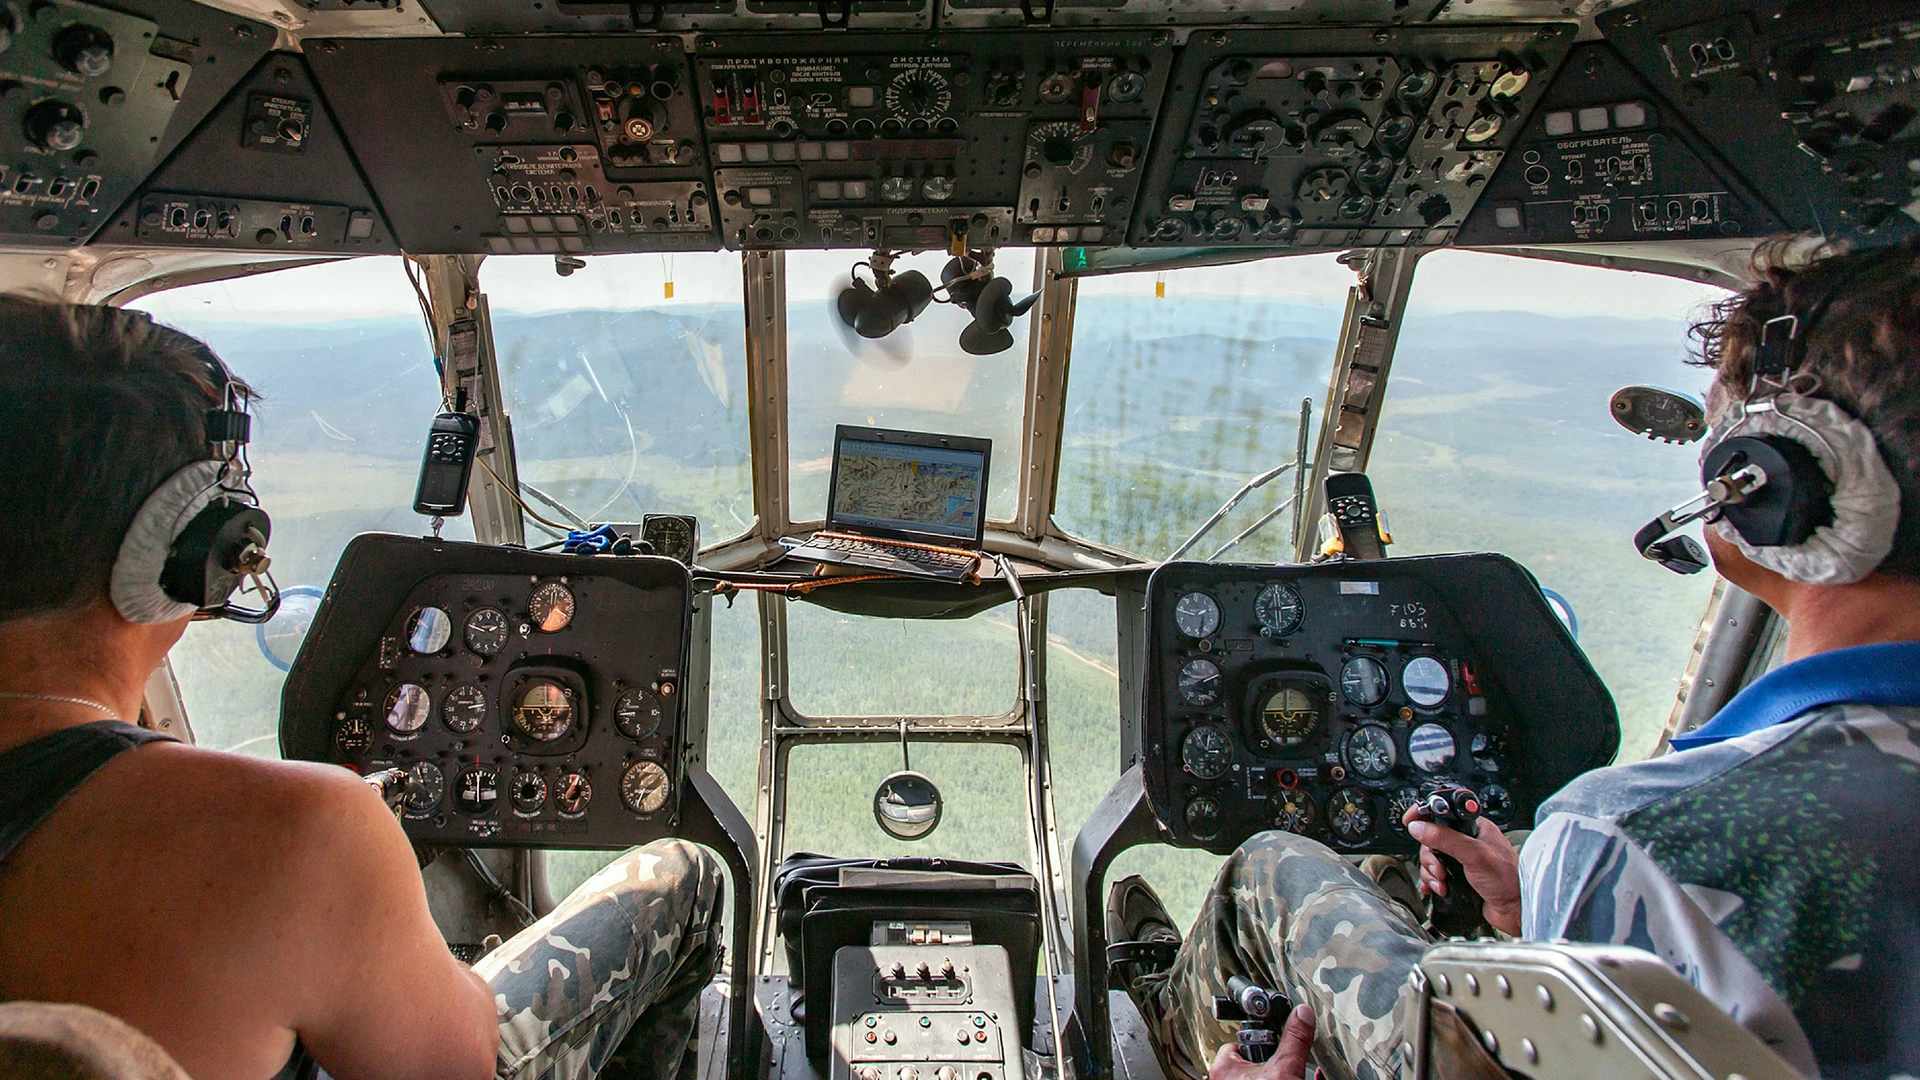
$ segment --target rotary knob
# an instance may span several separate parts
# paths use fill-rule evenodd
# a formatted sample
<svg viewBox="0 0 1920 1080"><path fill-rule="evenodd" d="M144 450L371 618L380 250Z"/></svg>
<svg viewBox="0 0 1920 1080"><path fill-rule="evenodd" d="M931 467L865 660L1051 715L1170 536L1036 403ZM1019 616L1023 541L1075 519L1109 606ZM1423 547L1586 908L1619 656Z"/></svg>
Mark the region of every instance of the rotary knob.
<svg viewBox="0 0 1920 1080"><path fill-rule="evenodd" d="M30 108L23 119L26 133L30 140L47 150L58 152L70 151L81 145L85 132L85 117L72 105L57 101L44 101Z"/></svg>
<svg viewBox="0 0 1920 1080"><path fill-rule="evenodd" d="M53 46L54 57L62 66L86 78L94 78L104 75L111 69L113 58L113 40L106 32L96 27L84 24L79 24L65 28L56 36Z"/></svg>

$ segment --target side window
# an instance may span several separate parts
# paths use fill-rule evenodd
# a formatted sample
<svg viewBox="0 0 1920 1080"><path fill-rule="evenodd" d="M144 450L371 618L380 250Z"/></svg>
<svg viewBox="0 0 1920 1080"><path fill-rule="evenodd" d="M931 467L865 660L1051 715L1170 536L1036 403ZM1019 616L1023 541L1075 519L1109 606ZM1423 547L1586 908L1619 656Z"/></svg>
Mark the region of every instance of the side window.
<svg viewBox="0 0 1920 1080"><path fill-rule="evenodd" d="M1580 644L1615 696L1623 727L1621 761L1649 755L1669 715L1713 580L1711 573L1681 578L1638 556L1631 542L1637 528L1698 489L1696 448L1650 443L1618 426L1609 415L1609 397L1621 385L1647 382L1701 395L1708 382L1704 372L1685 365L1689 313L1724 294L1718 289L1667 278L1480 253L1442 251L1421 259L1391 373L1369 472L1394 535L1393 555L1468 550L1497 550L1517 559L1572 610Z"/></svg>
<svg viewBox="0 0 1920 1080"><path fill-rule="evenodd" d="M411 510L423 439L442 398L431 348L416 299L397 256L336 262L169 290L142 298L130 306L206 341L258 393L250 454L255 488L272 519L272 572L287 594L285 617L260 628L221 621L193 624L170 655L195 734L201 746L276 757L281 684L298 639L284 635L327 585L344 544L360 532L424 533L427 523ZM470 540L471 526L465 518L447 521L443 535Z"/></svg>
<svg viewBox="0 0 1920 1080"><path fill-rule="evenodd" d="M1355 276L1328 254L1172 271L1166 274L1132 273L1083 279L1078 290L1054 521L1073 535L1156 559L1165 558L1244 482L1294 459L1303 397L1318 411L1326 389L1346 298ZM1206 559L1290 495L1290 475L1253 494L1185 557ZM1220 555L1224 559L1289 559L1291 515L1283 512Z"/></svg>
<svg viewBox="0 0 1920 1080"><path fill-rule="evenodd" d="M520 481L535 488L529 504L556 524L573 525L547 498L588 522L639 522L647 512L698 515L703 546L740 535L755 522L748 432L741 261L734 253L594 256L568 277L559 277L552 256L493 257L483 263L479 280L489 299L503 388L513 427ZM549 530L529 521L529 544L544 543Z"/></svg>

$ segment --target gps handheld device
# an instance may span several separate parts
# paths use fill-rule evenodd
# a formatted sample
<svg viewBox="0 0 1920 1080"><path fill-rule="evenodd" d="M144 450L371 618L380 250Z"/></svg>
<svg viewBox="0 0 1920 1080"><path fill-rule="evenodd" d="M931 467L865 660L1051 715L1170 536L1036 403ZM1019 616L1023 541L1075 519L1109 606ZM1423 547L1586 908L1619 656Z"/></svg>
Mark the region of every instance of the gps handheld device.
<svg viewBox="0 0 1920 1080"><path fill-rule="evenodd" d="M434 516L458 516L464 512L469 479L479 438L480 422L475 415L458 411L438 413L432 424L424 453L414 504L415 513Z"/></svg>
<svg viewBox="0 0 1920 1080"><path fill-rule="evenodd" d="M1378 507L1370 481L1363 472L1329 474L1324 483L1327 511L1338 529L1344 553L1349 558L1364 560L1385 558L1385 543Z"/></svg>

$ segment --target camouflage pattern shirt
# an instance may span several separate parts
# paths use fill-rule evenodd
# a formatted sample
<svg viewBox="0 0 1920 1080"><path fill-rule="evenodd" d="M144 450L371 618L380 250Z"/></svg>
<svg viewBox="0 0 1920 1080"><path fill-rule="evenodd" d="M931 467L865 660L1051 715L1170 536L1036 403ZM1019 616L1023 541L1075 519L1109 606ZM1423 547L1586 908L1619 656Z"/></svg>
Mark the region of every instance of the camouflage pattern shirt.
<svg viewBox="0 0 1920 1080"><path fill-rule="evenodd" d="M1587 774L1543 804L1521 856L1524 937L1534 940L1566 939L1632 945L1659 955L1803 1073L1832 1080L1920 1075L1920 709L1837 705L1728 741Z"/></svg>

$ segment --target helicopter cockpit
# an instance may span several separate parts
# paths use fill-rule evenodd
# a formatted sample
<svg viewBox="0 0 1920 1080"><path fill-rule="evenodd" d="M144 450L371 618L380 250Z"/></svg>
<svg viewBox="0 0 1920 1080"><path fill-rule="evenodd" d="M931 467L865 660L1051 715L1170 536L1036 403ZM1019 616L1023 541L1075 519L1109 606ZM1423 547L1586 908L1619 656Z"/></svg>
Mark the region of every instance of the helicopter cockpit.
<svg viewBox="0 0 1920 1080"><path fill-rule="evenodd" d="M1702 486L1688 445L1705 436L1704 381L1685 371L1687 319L1741 286L1762 240L1797 231L1882 248L1917 234L1919 6L1788 2L813 0L0 0L0 285L140 311L203 338L259 390L249 463L273 525L269 612L195 627L148 684L143 724L208 747L347 767L379 785L417 854L435 922L457 958L476 961L632 846L674 837L711 849L727 867L724 965L701 1005L700 1076L733 1080L1165 1080L1165 1067L1114 972L1153 954L1103 917L1114 880L1142 874L1187 926L1225 857L1267 830L1312 837L1353 861L1415 859L1407 813L1434 804L1524 830L1547 798L1592 769L1660 754L1781 659L1781 623L1685 538L1632 541L1648 514ZM1794 1071L1658 960L1627 950L1497 940L1472 914L1419 967L1421 992L1467 1019L1487 1075L1791 1076ZM1407 1076L1441 1076L1423 1029Z"/></svg>

